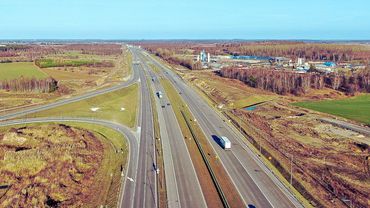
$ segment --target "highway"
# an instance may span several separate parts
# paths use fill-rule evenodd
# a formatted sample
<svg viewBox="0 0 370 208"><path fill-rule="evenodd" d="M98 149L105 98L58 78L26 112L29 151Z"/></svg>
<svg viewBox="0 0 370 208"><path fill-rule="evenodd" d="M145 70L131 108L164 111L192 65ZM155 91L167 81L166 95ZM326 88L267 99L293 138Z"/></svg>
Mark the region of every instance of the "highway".
<svg viewBox="0 0 370 208"><path fill-rule="evenodd" d="M133 64L132 68L133 74L127 82L123 82L117 85L103 89L94 91L81 95L61 100L51 103L34 107L0 116L0 126L16 124L24 124L38 122L59 122L70 121L92 123L103 125L119 131L127 137L130 145L128 165L123 183L122 190L120 194L120 199L118 203L118 207L157 207L157 197L156 176L154 170L154 165L155 157L153 135L153 125L150 98L148 88L146 84L144 72L140 65ZM29 114L46 110L70 103L76 102L96 96L115 91L129 86L138 82L140 83L141 95L137 129L135 133L126 127L119 124L106 121L84 118L63 118L59 117L47 118L41 118L14 120L9 120ZM127 177L133 180L126 180Z"/></svg>
<svg viewBox="0 0 370 208"><path fill-rule="evenodd" d="M296 199L247 146L242 138L243 136L230 125L226 120L204 101L202 97L183 81L180 77L165 66L150 56L146 56L162 70L164 76L169 79L178 91L182 92L180 96L184 99L199 124L222 163L240 194L246 205L252 205L258 207L303 207ZM231 151L225 151L214 141L213 136L227 136L232 143ZM141 53L146 54L146 53L141 50Z"/></svg>
<svg viewBox="0 0 370 208"><path fill-rule="evenodd" d="M154 140L153 113L152 114L151 100L144 70L140 64L135 63L133 66L134 70L135 71L139 72L141 93L139 117L138 124L138 128L140 131L139 151L138 166L136 177L137 184L135 190L135 196L134 200L133 207L157 207L157 199L156 174L155 170L156 164L156 160ZM125 202L129 202L131 196L128 194L124 194ZM130 204L122 204L122 207L130 207ZM133 59L135 60L138 58L133 55Z"/></svg>
<svg viewBox="0 0 370 208"><path fill-rule="evenodd" d="M168 207L195 207L199 208L203 207L207 207L200 185L185 142L179 125L174 112L168 99L165 94L161 100L156 95L156 107L159 121L164 158L164 165L166 178L167 200ZM164 92L164 90L160 83L158 78L151 70L144 59L138 54L136 50L132 50L136 57L140 57L140 62L148 73L153 91L150 93L154 93L160 91Z"/></svg>
<svg viewBox="0 0 370 208"><path fill-rule="evenodd" d="M133 74L128 81L112 87L94 91L81 95L34 107L0 116L0 126L41 122L65 122L70 121L92 123L106 126L116 130L125 135L129 142L129 158L118 203L118 207L157 207L157 193L155 168L156 164L154 141L152 104L149 93L160 91L165 92L156 75L146 63L147 57L163 71L162 75L171 81L189 107L219 158L246 205L252 205L258 207L303 207L282 184L247 146L243 140L242 135L226 122L224 118L205 102L199 94L189 86L176 74L153 58L146 56L142 50L131 49L134 61L132 68ZM155 103L159 121L163 151L166 180L167 198L168 207L207 207L192 161L179 125L174 112L167 97L165 95L162 99L155 98ZM140 83L140 105L136 131L122 125L108 121L85 118L65 118L57 117L9 120L32 113L41 111L111 92L127 87L136 82ZM212 135L226 136L232 141L232 151L225 151L213 140ZM147 79L152 89L148 86Z"/></svg>

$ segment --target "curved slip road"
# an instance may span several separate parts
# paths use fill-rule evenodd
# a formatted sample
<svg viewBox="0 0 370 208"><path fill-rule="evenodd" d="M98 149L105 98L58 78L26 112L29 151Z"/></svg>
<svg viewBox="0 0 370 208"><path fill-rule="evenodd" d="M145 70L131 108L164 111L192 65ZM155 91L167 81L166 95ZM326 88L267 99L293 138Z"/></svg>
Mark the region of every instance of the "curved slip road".
<svg viewBox="0 0 370 208"><path fill-rule="evenodd" d="M59 100L55 102L26 109L0 116L0 121L11 119L29 114L42 111L53 108L63 105L83 100L90 98L107 93L115 91L120 89L125 88L137 82L139 77L139 74L137 70L133 69L133 74L127 82L123 82L117 85L103 89L98 90L89 92L84 94L65 99Z"/></svg>
<svg viewBox="0 0 370 208"><path fill-rule="evenodd" d="M100 124L120 130L125 133L131 133L128 137L130 144L130 164L126 176L130 178L120 194L120 199L118 207L157 207L157 197L156 176L153 167L155 159L155 155L153 137L151 132L153 131L152 122L152 118L150 102L148 96L149 94L143 96L147 90L140 80L144 80L143 71L138 65L134 64L132 67L133 74L128 81L112 87L94 91L78 96L57 101L53 103L38 106L13 113L10 113L6 115L0 116L0 122L3 121L2 125L9 124L7 125L15 124L15 122L22 123L60 121L71 121L93 123ZM76 102L121 89L129 86L139 81L141 89L141 104L139 110L140 115L137 130L135 134L128 128L119 124L108 121L98 120L86 118L62 118L58 117L52 118L40 118L17 120L10 121L10 119L53 108L70 103Z"/></svg>
<svg viewBox="0 0 370 208"><path fill-rule="evenodd" d="M52 117L47 118L41 118L23 119L0 122L0 126L7 126L21 124L39 123L56 122L77 122L95 124L101 125L115 130L117 131L126 137L129 143L129 156L125 173L121 175L124 177L122 181L121 191L118 204L119 207L133 207L134 192L136 184L136 173L138 165L138 148L139 148L137 139L133 131L127 127L116 123L104 120L100 120L85 118L72 118L64 117L66 118ZM134 179L132 181L127 178Z"/></svg>

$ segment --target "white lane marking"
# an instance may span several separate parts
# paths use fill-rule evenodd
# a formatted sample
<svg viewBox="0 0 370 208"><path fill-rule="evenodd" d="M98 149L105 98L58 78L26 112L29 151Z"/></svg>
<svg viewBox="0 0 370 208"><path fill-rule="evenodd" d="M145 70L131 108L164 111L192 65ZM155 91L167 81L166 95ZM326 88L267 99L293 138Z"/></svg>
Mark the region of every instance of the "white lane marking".
<svg viewBox="0 0 370 208"><path fill-rule="evenodd" d="M141 126L138 126L136 131L137 139L140 140L141 134Z"/></svg>

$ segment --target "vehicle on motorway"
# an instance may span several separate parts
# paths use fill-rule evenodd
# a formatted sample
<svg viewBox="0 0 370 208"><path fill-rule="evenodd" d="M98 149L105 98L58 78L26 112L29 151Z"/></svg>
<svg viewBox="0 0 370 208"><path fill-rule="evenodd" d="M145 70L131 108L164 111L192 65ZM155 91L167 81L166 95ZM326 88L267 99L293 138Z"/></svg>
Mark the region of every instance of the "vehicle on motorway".
<svg viewBox="0 0 370 208"><path fill-rule="evenodd" d="M220 143L221 145L225 150L230 149L231 149L231 144L230 140L226 137L225 136L221 136L220 139Z"/></svg>
<svg viewBox="0 0 370 208"><path fill-rule="evenodd" d="M161 99L163 97L163 93L160 91L159 91L156 93L158 97L159 98Z"/></svg>

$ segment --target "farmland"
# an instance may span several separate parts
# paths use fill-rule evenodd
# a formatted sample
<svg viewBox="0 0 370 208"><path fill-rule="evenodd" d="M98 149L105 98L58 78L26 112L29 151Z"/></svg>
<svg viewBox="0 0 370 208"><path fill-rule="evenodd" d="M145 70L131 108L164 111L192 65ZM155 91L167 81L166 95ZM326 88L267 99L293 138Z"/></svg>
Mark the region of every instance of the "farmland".
<svg viewBox="0 0 370 208"><path fill-rule="evenodd" d="M0 80L11 80L19 78L23 76L23 77L28 78L34 78L38 79L41 78L45 78L49 75L39 70L37 66L36 66L31 62L18 62L16 63L0 63Z"/></svg>
<svg viewBox="0 0 370 208"><path fill-rule="evenodd" d="M294 105L301 107L310 109L346 118L354 120L370 125L370 94L362 95L350 98L338 100L329 100L309 102L302 102L294 103Z"/></svg>
<svg viewBox="0 0 370 208"><path fill-rule="evenodd" d="M78 126L82 124L49 124L20 125L12 127L0 127L0 174L1 196L7 196L0 199L0 206L7 207L11 205L20 207L71 206L96 207L102 205L115 206L118 195L121 166L126 162L127 150L127 145L121 135L114 131L97 125L83 125L84 129Z"/></svg>
<svg viewBox="0 0 370 208"><path fill-rule="evenodd" d="M56 99L79 94L92 90L113 85L128 79L131 73L130 69L131 63L131 56L125 48L118 44L73 44L69 45L50 45L46 46L36 45L25 45L11 50L13 55L9 56L0 57L0 62L12 62L10 63L0 63L0 81L6 79L17 79L22 76L28 79L34 77L39 80L40 78L53 77L57 82L57 90L53 92L43 93L36 91L28 90L24 92L5 89L0 91L0 108L3 110L7 109L12 110L18 108L49 102ZM38 67L35 63L36 61L43 66ZM14 80L15 84L23 80Z"/></svg>
<svg viewBox="0 0 370 208"><path fill-rule="evenodd" d="M82 59L73 60L63 59L53 59L50 58L46 59L42 59L36 60L35 64L41 68L60 67L71 67L90 66L97 66L101 67L104 66L109 67L113 67L113 63L105 61L99 61L91 59L90 60Z"/></svg>

